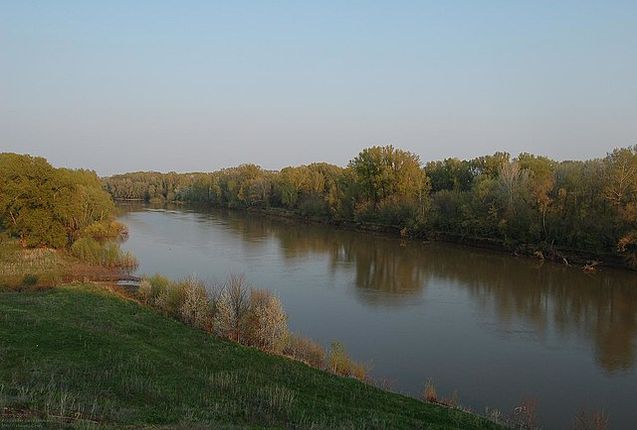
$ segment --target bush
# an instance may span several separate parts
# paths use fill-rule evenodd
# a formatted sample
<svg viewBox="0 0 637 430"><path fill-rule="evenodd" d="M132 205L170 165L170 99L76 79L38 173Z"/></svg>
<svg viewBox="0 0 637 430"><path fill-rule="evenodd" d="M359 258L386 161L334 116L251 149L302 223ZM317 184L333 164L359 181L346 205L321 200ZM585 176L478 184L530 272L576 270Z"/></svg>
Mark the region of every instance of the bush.
<svg viewBox="0 0 637 430"><path fill-rule="evenodd" d="M137 261L131 253L122 251L117 243L113 242L108 242L102 243L90 237L85 237L75 241L71 247L71 253L81 260L91 264L107 267L118 267L128 269L134 269L137 265Z"/></svg>
<svg viewBox="0 0 637 430"><path fill-rule="evenodd" d="M154 305L164 312L166 314L178 318L180 317L180 310L184 297L184 290L178 283L168 282L159 292L154 301Z"/></svg>
<svg viewBox="0 0 637 430"><path fill-rule="evenodd" d="M337 375L354 377L355 379L365 380L367 376L367 369L365 365L361 363L357 363L352 360L347 353L343 345L339 342L332 342L329 354L327 359L329 371Z"/></svg>
<svg viewBox="0 0 637 430"><path fill-rule="evenodd" d="M217 334L235 341L239 342L243 341L243 335L246 331L247 317L249 306L248 288L244 276L231 275L221 288L215 301L214 324L214 329Z"/></svg>
<svg viewBox="0 0 637 430"><path fill-rule="evenodd" d="M157 274L147 279L149 286L148 300L146 301L150 304L156 304L157 299L164 290L168 288L168 284L171 283L169 279L163 276Z"/></svg>
<svg viewBox="0 0 637 430"><path fill-rule="evenodd" d="M91 238L83 238L79 239L72 244L71 249L72 254L78 258L84 261L95 264L99 264L101 258L102 248L100 243L95 240Z"/></svg>
<svg viewBox="0 0 637 430"><path fill-rule="evenodd" d="M91 224L83 229L80 234L81 237L88 237L99 241L119 239L127 234L126 226L116 221L100 221Z"/></svg>
<svg viewBox="0 0 637 430"><path fill-rule="evenodd" d="M253 289L250 293L246 331L246 343L266 351L277 353L281 353L285 347L286 339L288 335L287 318L279 299L266 290L257 290Z"/></svg>
<svg viewBox="0 0 637 430"><path fill-rule="evenodd" d="M31 287L36 285L39 279L37 275L31 274L26 274L23 278L21 284L25 287Z"/></svg>
<svg viewBox="0 0 637 430"><path fill-rule="evenodd" d="M210 317L210 306L207 293L204 284L194 278L189 278L179 282L172 282L167 278L157 274L149 278L144 279L141 284L138 292L140 300L150 305L159 309L164 313L173 317L181 320L187 324L198 328L209 329L211 324Z"/></svg>
<svg viewBox="0 0 637 430"><path fill-rule="evenodd" d="M138 293L140 300L191 326L213 332L219 336L277 354L283 354L317 368L326 368L334 374L353 377L365 381L368 368L363 364L355 362L348 356L342 344L334 342L326 362L326 353L321 345L309 339L288 333L287 318L280 300L268 291L249 288L243 276L232 275L220 286L209 291L201 281L191 278L178 282L172 282L161 275L155 275L142 281Z"/></svg>
<svg viewBox="0 0 637 430"><path fill-rule="evenodd" d="M152 296L152 286L148 280L147 279L143 279L140 283L140 285L138 291L138 296L141 302L148 304L151 304Z"/></svg>
<svg viewBox="0 0 637 430"><path fill-rule="evenodd" d="M422 398L424 401L433 403L438 402L438 398L436 388L432 381L431 380L427 380L423 391Z"/></svg>
<svg viewBox="0 0 637 430"><path fill-rule="evenodd" d="M316 368L325 368L325 350L320 344L310 339L293 334L288 334L287 341L283 353L288 356Z"/></svg>
<svg viewBox="0 0 637 430"><path fill-rule="evenodd" d="M190 325L202 329L209 330L211 323L210 305L206 289L203 283L192 277L179 283L178 287L183 291L182 296L182 300L179 312L181 320Z"/></svg>

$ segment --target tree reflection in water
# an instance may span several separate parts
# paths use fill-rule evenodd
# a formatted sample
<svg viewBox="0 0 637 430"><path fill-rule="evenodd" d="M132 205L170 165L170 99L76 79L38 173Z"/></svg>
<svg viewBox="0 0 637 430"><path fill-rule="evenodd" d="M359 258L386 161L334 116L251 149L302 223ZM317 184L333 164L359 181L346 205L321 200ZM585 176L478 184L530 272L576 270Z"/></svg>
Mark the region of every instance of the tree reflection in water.
<svg viewBox="0 0 637 430"><path fill-rule="evenodd" d="M356 287L363 291L372 290L383 294L360 294L360 298L371 305L392 303L399 304L406 295L424 292L429 281L440 280L466 290L484 312L492 312L497 316L501 329L506 331L513 319L523 319L532 324L538 337L542 337L551 327L563 337L578 336L586 338L593 344L598 364L610 373L634 368L637 333L637 278L634 273L604 268L597 274L587 274L576 268L479 250L448 245L415 243L372 234L367 234L284 220L274 220L230 211L229 224L246 243L256 245L266 237L278 240L283 257L291 260L306 258L314 254L329 256L331 271L342 267L354 268Z"/></svg>

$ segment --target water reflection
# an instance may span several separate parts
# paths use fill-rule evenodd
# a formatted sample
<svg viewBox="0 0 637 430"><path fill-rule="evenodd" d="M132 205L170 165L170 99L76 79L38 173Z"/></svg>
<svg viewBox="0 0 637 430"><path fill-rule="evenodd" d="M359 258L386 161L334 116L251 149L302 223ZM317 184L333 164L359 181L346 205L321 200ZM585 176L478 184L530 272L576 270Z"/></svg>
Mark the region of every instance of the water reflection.
<svg viewBox="0 0 637 430"><path fill-rule="evenodd" d="M419 292L425 287L428 279L443 280L468 290L484 312L495 313L505 329L514 318L522 318L532 325L538 336L543 336L550 326L564 338L575 335L588 338L594 345L598 364L610 372L632 369L635 364L635 341L637 337L637 287L634 274L610 270L591 275L576 269L511 257L448 246L408 244L404 246L397 240L339 231L332 232L307 226L301 231L295 227L270 224L268 229L280 242L286 258L298 258L313 253L328 253L334 267L344 264L354 265L356 286L361 289L381 291L387 295L361 295L361 299L385 302L390 298Z"/></svg>
<svg viewBox="0 0 637 430"><path fill-rule="evenodd" d="M637 422L630 398L637 396L637 375L635 371L637 332L637 273L606 269L593 275L569 267L445 244L404 242L398 239L231 211L178 208L173 212L149 212L147 206L126 206L124 218L132 230L127 246L139 257L144 271L159 271L176 277L193 273L217 280L230 271L242 271L260 287L275 287L283 299L294 327L323 342L336 338L344 341L361 360L374 356L376 376L394 376L398 389L417 395L423 377L435 375L444 387L458 390L472 407L508 407L529 393L540 398L547 425L563 428L583 404L602 402L617 426ZM489 375L489 383L479 382L484 376ZM551 383L559 377L559 387Z"/></svg>
<svg viewBox="0 0 637 430"><path fill-rule="evenodd" d="M501 329L506 333L513 321L521 319L532 326L537 336L543 337L548 330L554 330L563 338L574 336L585 338L593 344L597 363L608 372L628 371L635 366L635 353L637 334L637 289L636 276L632 273L607 269L592 275L568 267L500 254L446 245L413 243L371 234L363 234L281 219L275 220L234 211L212 212L193 211L194 216L201 223L222 222L229 232L236 235L243 245L258 250L269 240L274 240L284 260L293 261L319 255L328 257L330 271L334 272L342 268L352 268L356 287L363 291L372 290L383 294L360 294L359 299L371 305L400 304L405 296L422 292L430 281L443 281L468 291L473 300L483 312L496 315ZM143 210L142 206L128 206L127 211Z"/></svg>

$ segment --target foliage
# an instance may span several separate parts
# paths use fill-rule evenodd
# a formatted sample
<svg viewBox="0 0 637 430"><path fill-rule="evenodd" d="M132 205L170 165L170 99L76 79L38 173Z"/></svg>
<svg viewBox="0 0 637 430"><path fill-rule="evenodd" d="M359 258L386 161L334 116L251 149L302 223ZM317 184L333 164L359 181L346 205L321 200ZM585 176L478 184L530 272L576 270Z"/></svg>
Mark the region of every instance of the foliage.
<svg viewBox="0 0 637 430"><path fill-rule="evenodd" d="M286 344L288 335L287 318L279 299L266 290L261 290L253 289L250 293L248 317L248 326L247 339L246 343L257 347L263 350L280 354L283 350Z"/></svg>
<svg viewBox="0 0 637 430"><path fill-rule="evenodd" d="M0 153L0 228L4 228L10 235L19 238L24 245L33 247L38 246L46 246L60 248L67 246L80 236L80 232L93 224L110 220L114 212L114 205L111 198L102 188L100 180L94 172L83 170L55 169L44 158L10 153Z"/></svg>
<svg viewBox="0 0 637 430"><path fill-rule="evenodd" d="M74 256L87 263L106 267L116 267L128 269L133 269L137 266L137 262L135 258L131 253L122 251L117 243L111 241L107 242L100 242L90 237L84 237L75 241L71 247L71 254Z"/></svg>
<svg viewBox="0 0 637 430"><path fill-rule="evenodd" d="M238 342L244 341L243 335L247 332L248 312L250 308L249 299L249 292L244 276L231 275L222 286L215 302L214 327L215 332L219 335Z"/></svg>
<svg viewBox="0 0 637 430"><path fill-rule="evenodd" d="M179 309L179 316L184 322L194 327L202 329L210 329L211 319L210 305L204 284L191 276L180 284L183 289L183 300Z"/></svg>
<svg viewBox="0 0 637 430"><path fill-rule="evenodd" d="M514 158L504 151L463 161L453 158L421 164L418 155L389 146L366 148L344 168L324 163L285 168L277 172L267 171L253 165L244 165L211 173L167 174L140 172L114 176L105 180L105 185L115 198L130 198L201 202L224 207L282 209L306 217L316 217L336 222L344 221L386 225L398 228L410 235L425 236L442 233L449 236L486 238L514 248L526 245L541 249L567 249L592 254L624 256L628 264L637 264L637 147L616 149L603 158L584 161L555 161L545 157L523 153Z"/></svg>
<svg viewBox="0 0 637 430"><path fill-rule="evenodd" d="M80 237L89 237L100 241L120 239L127 234L126 226L114 220L102 220L91 224L82 229L80 233Z"/></svg>

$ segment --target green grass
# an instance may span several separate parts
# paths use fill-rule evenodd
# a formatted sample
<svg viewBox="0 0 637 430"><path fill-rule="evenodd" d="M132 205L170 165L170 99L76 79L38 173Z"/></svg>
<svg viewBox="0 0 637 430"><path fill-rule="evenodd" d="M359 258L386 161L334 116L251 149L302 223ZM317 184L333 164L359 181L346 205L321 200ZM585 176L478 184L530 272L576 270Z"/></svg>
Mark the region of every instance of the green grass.
<svg viewBox="0 0 637 430"><path fill-rule="evenodd" d="M315 429L360 428L478 429L498 427L475 416L384 391L349 378L338 377L285 358L277 357L213 337L98 287L77 284L33 292L0 292L0 429L26 424L31 428L121 428L311 428Z"/></svg>

